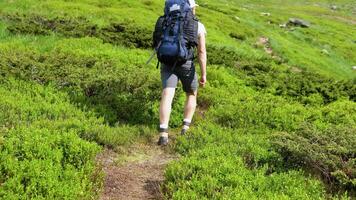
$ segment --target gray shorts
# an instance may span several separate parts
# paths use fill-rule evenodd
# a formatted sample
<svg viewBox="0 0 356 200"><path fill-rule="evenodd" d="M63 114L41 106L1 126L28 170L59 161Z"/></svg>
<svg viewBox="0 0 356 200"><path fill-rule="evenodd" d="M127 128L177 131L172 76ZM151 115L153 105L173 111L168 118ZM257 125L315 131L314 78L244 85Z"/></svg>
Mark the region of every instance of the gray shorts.
<svg viewBox="0 0 356 200"><path fill-rule="evenodd" d="M198 89L198 78L195 69L194 62L192 61L187 61L186 63L180 66L176 66L172 71L172 66L168 66L162 63L161 68L161 77L163 88L176 88L179 80L182 82L184 92L188 93L192 93L197 91Z"/></svg>

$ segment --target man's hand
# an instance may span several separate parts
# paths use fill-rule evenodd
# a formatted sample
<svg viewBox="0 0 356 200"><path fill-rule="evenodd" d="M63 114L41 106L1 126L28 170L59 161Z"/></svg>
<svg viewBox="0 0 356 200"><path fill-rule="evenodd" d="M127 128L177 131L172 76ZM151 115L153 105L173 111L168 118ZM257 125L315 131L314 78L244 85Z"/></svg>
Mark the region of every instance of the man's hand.
<svg viewBox="0 0 356 200"><path fill-rule="evenodd" d="M206 75L205 75L201 76L201 77L199 82L201 87L205 87L207 80Z"/></svg>

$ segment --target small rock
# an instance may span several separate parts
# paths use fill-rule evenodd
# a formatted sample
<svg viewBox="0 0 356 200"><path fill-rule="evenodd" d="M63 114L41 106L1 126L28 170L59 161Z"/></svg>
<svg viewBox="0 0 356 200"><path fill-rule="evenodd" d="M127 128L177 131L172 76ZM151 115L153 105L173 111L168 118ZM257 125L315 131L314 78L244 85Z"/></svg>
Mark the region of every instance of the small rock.
<svg viewBox="0 0 356 200"><path fill-rule="evenodd" d="M356 66L353 66L352 69L356 71Z"/></svg>
<svg viewBox="0 0 356 200"><path fill-rule="evenodd" d="M332 5L330 8L333 10L337 10L339 8L335 5Z"/></svg>
<svg viewBox="0 0 356 200"><path fill-rule="evenodd" d="M269 43L269 38L265 37L260 37L257 43L259 45L265 45Z"/></svg>
<svg viewBox="0 0 356 200"><path fill-rule="evenodd" d="M263 12L262 11L261 16L271 16L271 14L267 12L268 13Z"/></svg>
<svg viewBox="0 0 356 200"><path fill-rule="evenodd" d="M323 54L329 55L329 54L328 50L324 49L321 51Z"/></svg>
<svg viewBox="0 0 356 200"><path fill-rule="evenodd" d="M297 73L301 73L302 71L302 69L298 67L292 67L289 69L293 72Z"/></svg>
<svg viewBox="0 0 356 200"><path fill-rule="evenodd" d="M282 28L286 28L287 26L287 24L280 24L279 27Z"/></svg>
<svg viewBox="0 0 356 200"><path fill-rule="evenodd" d="M310 23L304 20L296 18L290 18L288 23L286 24L288 25L299 26L304 28L308 28L310 27Z"/></svg>
<svg viewBox="0 0 356 200"><path fill-rule="evenodd" d="M264 49L266 53L272 55L273 53L273 52L272 48L269 47L265 47Z"/></svg>

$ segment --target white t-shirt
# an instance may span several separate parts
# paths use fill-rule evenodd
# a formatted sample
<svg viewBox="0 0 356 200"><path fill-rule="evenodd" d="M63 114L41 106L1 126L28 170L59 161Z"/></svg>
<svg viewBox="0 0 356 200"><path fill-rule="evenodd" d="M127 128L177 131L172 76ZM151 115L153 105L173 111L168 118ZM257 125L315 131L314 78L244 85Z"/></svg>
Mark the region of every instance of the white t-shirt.
<svg viewBox="0 0 356 200"><path fill-rule="evenodd" d="M198 22L198 36L201 36L199 35L204 34L206 37L207 33L205 27L201 22Z"/></svg>

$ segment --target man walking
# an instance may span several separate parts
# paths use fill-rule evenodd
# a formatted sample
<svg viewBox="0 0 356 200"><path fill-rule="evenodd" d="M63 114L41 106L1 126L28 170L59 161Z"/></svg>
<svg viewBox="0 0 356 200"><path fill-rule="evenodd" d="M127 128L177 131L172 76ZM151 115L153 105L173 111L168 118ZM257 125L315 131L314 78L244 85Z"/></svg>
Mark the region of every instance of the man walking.
<svg viewBox="0 0 356 200"><path fill-rule="evenodd" d="M206 68L207 58L205 41L206 33L204 25L197 20L195 16L197 5L194 0L181 0L188 3L194 18L196 21L196 31L189 30L189 27L184 29L187 33L184 34L194 33L194 35L198 52L198 59L201 70L201 76L198 84L198 77L195 70L194 61L194 45L189 51L190 57L182 64L177 64L177 61L173 64L168 64L162 63L161 68L161 77L163 88L160 106L160 125L159 127L160 137L157 145L168 145L168 140L169 122L171 111L172 102L174 97L176 88L179 80L182 82L184 92L186 93L186 100L184 110L183 126L181 132L183 136L189 128L196 108L197 97L197 93L199 85L204 87L207 81L207 72ZM184 24L189 24L189 22L184 22ZM170 11L172 11L172 7L171 5Z"/></svg>

